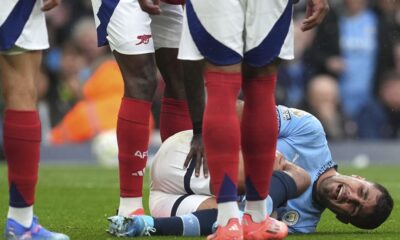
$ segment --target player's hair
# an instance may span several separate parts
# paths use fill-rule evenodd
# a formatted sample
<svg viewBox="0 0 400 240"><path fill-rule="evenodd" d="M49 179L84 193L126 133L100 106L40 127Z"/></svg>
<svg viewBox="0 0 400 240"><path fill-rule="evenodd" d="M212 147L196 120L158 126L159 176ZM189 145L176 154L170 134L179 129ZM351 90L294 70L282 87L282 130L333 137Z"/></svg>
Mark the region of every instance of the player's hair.
<svg viewBox="0 0 400 240"><path fill-rule="evenodd" d="M373 187L374 187L381 192L381 196L377 197L377 203L374 209L373 213L369 214L370 215L354 218L353 217L350 221L351 224L359 228L364 229L374 229L380 226L388 218L392 211L394 203L392 198L386 188L379 184L375 183L374 182Z"/></svg>

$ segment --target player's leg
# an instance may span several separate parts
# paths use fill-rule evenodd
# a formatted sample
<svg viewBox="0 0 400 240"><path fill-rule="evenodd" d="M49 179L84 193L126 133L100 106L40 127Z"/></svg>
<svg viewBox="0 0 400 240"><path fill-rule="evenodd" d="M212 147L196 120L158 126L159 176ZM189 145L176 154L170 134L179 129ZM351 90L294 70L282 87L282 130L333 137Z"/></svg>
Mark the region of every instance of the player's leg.
<svg viewBox="0 0 400 240"><path fill-rule="evenodd" d="M30 231L33 236L47 236L51 239L69 239L65 235L48 232L44 228L42 232L33 232L38 224L36 219L33 215L33 206L35 198L35 188L38 177L38 171L40 156L41 128L39 116L36 109L37 97L37 92L35 80L39 72L41 61L41 51L32 51L14 55L0 55L0 66L3 92L5 101L4 128L4 150L8 165L9 193L9 205L8 218L5 235L7 239L13 237L13 235L20 236Z"/></svg>
<svg viewBox="0 0 400 240"><path fill-rule="evenodd" d="M119 155L120 195L119 214L125 216L133 213L138 210L141 214L142 204L142 192L143 178L147 160L147 156L149 137L149 120L151 112L151 100L154 94L156 86L154 58L152 54L134 55L127 55L121 54L114 50L114 55L120 67L124 81L124 96L121 102L117 123L117 136Z"/></svg>
<svg viewBox="0 0 400 240"><path fill-rule="evenodd" d="M109 219L110 225L110 231L114 231L113 234L119 236L124 236L135 237L148 235L155 236L165 236L169 235L178 236L196 236L207 235L212 233L217 214L215 198L211 196L201 195L184 195L170 194L160 191L151 191L150 196L150 205L152 216L134 216L126 218L119 216L114 216Z"/></svg>
<svg viewBox="0 0 400 240"><path fill-rule="evenodd" d="M124 82L124 95L120 107L117 123L117 135L119 154L120 198L120 202L118 214L126 216L133 213L139 213L143 212L142 205L142 190L144 170L146 166L149 137L149 120L151 108L151 104L156 88L156 69L154 55L154 48L150 26L151 20L149 16L141 10L137 0L133 1L108 1L92 0L97 26L99 46L108 42L120 68Z"/></svg>
<svg viewBox="0 0 400 240"><path fill-rule="evenodd" d="M165 88L161 106L160 117L160 132L162 141L163 141L174 134L181 131L192 129L192 127L183 82L183 75L182 64L177 60L178 50L182 27L183 9L181 5L174 5L160 2L160 7L162 11L161 15L152 16L152 21L151 26L154 39L154 43L156 51L156 62L165 83Z"/></svg>
<svg viewBox="0 0 400 240"><path fill-rule="evenodd" d="M219 226L216 234L211 238L241 238L240 214L236 202L236 189L237 183L240 141L240 128L239 121L236 115L236 101L241 85L242 78L241 73L241 64L243 45L242 36L244 17L241 4L236 1L225 1L217 3L213 1L196 0L187 2L186 9L188 25L191 36L198 50L207 62L205 72L205 81L207 92L207 102L204 114L203 131L204 144L211 178L211 182L218 204L218 215L217 222Z"/></svg>
<svg viewBox="0 0 400 240"><path fill-rule="evenodd" d="M40 153L41 129L38 113L36 109L37 99L37 85L35 81L39 73L42 55L41 50L49 47L44 14L41 10L41 1L16 1L7 0L2 2L2 14L0 14L0 64L1 84L5 102L4 125L4 150L8 165L9 195L9 207L5 231L5 239L15 239L23 237L27 239L69 239L65 235L50 232L39 226L37 218L33 216L33 206L35 199L35 187L37 182Z"/></svg>
<svg viewBox="0 0 400 240"><path fill-rule="evenodd" d="M177 56L178 48L162 48L157 50L156 51L156 57L157 65L164 80L165 84L165 88L163 97L161 101L160 120L160 132L162 141L165 141L169 137L181 131L192 129L192 125L191 121L183 83L183 77L182 64L177 61Z"/></svg>
<svg viewBox="0 0 400 240"><path fill-rule="evenodd" d="M149 235L154 236L202 236L211 234L215 231L217 212L217 205L216 200L213 196L199 195L183 195L171 194L160 191L150 191L150 208L153 216L147 216L143 215L124 218L120 216L116 216L109 219L111 227L110 231L118 230L115 235L122 236L137 237ZM290 168L286 171L275 171L272 176L271 183L271 190L268 199L268 213L270 214L278 208L286 204L288 200L299 196L306 188L294 180L304 178L309 178L307 173L303 170L298 168L296 169ZM242 210L245 201L239 203Z"/></svg>
<svg viewBox="0 0 400 240"><path fill-rule="evenodd" d="M272 64L267 68L265 68L265 75L260 70L249 67L244 67L244 78L246 79L243 83L242 87L244 98L244 105L241 124L242 136L242 150L244 159L246 186L246 197L248 201L246 212L252 215L254 221L259 222L264 221L266 214L266 209L259 206L266 206L263 202L267 196L270 177L272 173L275 156L277 136L278 136L278 126L274 96L277 64ZM252 75L258 73L261 75Z"/></svg>
<svg viewBox="0 0 400 240"><path fill-rule="evenodd" d="M278 239L284 238L287 234L287 227L283 225L265 218L267 212L266 205L266 199L268 195L275 155L278 132L278 126L274 94L278 61L272 61L277 58L282 50L290 28L292 12L292 1L260 1L250 0L248 5L246 23L246 51L244 57L246 65L244 69L244 79L242 87L245 101L242 119L242 149L245 163L246 195L247 200L244 219L247 224L244 225L244 238L263 239L269 237L267 229L272 229L277 226L278 231L269 231ZM265 226L265 231L250 233L259 227Z"/></svg>

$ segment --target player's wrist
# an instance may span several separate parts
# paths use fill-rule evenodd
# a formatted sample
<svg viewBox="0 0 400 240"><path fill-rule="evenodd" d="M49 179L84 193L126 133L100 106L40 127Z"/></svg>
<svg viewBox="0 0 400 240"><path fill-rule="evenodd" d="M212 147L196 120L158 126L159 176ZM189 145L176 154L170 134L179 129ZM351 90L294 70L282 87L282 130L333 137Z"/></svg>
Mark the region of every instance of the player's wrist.
<svg viewBox="0 0 400 240"><path fill-rule="evenodd" d="M193 135L201 135L202 133L202 122L194 122L192 123L193 127Z"/></svg>

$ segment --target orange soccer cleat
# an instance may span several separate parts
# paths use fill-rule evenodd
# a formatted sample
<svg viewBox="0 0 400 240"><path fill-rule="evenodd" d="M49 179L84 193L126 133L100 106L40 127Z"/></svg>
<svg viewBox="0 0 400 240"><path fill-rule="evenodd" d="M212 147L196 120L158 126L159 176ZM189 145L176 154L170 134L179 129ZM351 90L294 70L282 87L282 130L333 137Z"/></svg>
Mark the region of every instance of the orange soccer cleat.
<svg viewBox="0 0 400 240"><path fill-rule="evenodd" d="M234 218L230 219L227 225L223 227L219 226L217 228L216 233L212 234L207 237L207 240L243 240L243 231L242 226L237 218Z"/></svg>
<svg viewBox="0 0 400 240"><path fill-rule="evenodd" d="M254 222L249 214L244 214L242 222L243 226L243 235L245 240L281 240L285 238L288 234L288 228L286 224L275 219L268 217L263 221L259 223Z"/></svg>

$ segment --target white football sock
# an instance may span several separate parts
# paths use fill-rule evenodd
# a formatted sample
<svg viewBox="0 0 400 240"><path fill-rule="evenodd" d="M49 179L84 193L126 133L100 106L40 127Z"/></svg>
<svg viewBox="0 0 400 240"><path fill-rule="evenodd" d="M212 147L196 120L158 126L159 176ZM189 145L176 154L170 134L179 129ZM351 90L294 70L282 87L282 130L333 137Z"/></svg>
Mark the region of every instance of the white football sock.
<svg viewBox="0 0 400 240"><path fill-rule="evenodd" d="M265 198L264 200L254 201L246 201L245 209L245 213L250 214L250 215L255 223L259 223L265 220L267 215L267 203Z"/></svg>
<svg viewBox="0 0 400 240"><path fill-rule="evenodd" d="M19 208L11 207L10 205L8 212L7 218L13 219L14 220L26 228L27 228L31 227L33 218L33 206L23 208Z"/></svg>
<svg viewBox="0 0 400 240"><path fill-rule="evenodd" d="M127 217L128 216L133 212L138 209L141 208L143 208L142 203L142 197L126 198L120 197L120 203L118 211L118 215Z"/></svg>
<svg viewBox="0 0 400 240"><path fill-rule="evenodd" d="M240 222L241 218L240 217L241 215L238 207L237 202L226 202L224 203L218 203L218 207L217 224L223 227L227 225L229 220L233 218L237 218Z"/></svg>

